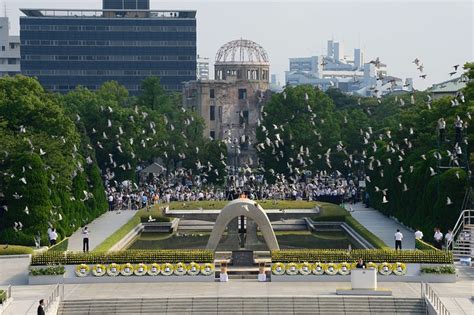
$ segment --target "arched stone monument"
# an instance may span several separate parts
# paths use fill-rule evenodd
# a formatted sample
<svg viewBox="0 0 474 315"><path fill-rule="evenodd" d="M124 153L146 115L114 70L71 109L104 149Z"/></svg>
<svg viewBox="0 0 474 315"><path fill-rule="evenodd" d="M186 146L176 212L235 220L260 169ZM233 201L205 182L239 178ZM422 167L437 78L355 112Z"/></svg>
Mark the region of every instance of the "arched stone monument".
<svg viewBox="0 0 474 315"><path fill-rule="evenodd" d="M241 216L245 216L255 221L255 222L259 227L264 238L265 242L270 250L279 250L279 246L274 232L269 219L263 208L254 201L244 198L240 198L232 201L223 208L217 218L213 229L207 244L206 248L210 250L216 250L218 244L226 228L230 221Z"/></svg>

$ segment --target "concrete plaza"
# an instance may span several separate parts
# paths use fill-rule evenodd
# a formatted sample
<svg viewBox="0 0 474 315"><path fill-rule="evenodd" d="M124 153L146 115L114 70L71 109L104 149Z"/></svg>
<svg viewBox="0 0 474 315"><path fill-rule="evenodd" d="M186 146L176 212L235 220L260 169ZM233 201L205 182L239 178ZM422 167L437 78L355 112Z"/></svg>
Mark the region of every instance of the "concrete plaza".
<svg viewBox="0 0 474 315"><path fill-rule="evenodd" d="M78 284L64 285L64 300L91 299L132 298L145 298L226 297L300 297L335 296L336 289L350 287L350 283L331 283L309 282L305 283L285 282L267 282L261 283L254 280L232 280L226 283L143 283L101 284ZM474 308L471 299L473 292L473 280L461 280L456 283L442 284L431 284L451 314L473 314ZM5 313L10 315L27 314L35 314L39 298L47 298L54 286L48 285L40 285L36 286L13 286L13 302L7 309ZM393 297L402 298L421 297L421 287L419 283L379 283L379 287L388 289L393 292Z"/></svg>

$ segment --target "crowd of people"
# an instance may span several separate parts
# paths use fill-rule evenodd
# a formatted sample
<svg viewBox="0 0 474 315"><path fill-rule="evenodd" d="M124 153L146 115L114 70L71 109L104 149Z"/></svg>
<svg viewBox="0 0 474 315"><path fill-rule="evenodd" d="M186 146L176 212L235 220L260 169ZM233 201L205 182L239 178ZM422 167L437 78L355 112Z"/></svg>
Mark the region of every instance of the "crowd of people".
<svg viewBox="0 0 474 315"><path fill-rule="evenodd" d="M125 181L115 186L107 185L106 192L110 211L115 210L131 209L135 210L159 203L168 203L174 201L205 201L233 200L244 193L249 199L268 200L298 200L321 201L338 204L346 202L357 202L360 198L360 193L357 177L345 178L336 174L327 176L301 176L297 182L291 182L281 177L274 183L269 183L260 175L229 176L226 185L220 187L205 184L199 179L184 172L182 177L172 176L167 177L163 176L154 177L142 182L140 186L132 185L129 181Z"/></svg>
<svg viewBox="0 0 474 315"><path fill-rule="evenodd" d="M211 201L232 200L242 195L246 195L249 199L268 200L301 200L331 202L337 204L353 203L361 201L362 189L359 185L358 177L344 177L339 174L319 175L309 176L303 175L297 180L288 180L279 176L274 183L269 183L260 175L238 175L229 176L226 183L221 187L208 184L200 178L183 171L179 176L158 176L142 181L141 185L132 184L129 180L113 186L106 179L107 195L110 211L130 209L135 210L161 203L165 204L175 201L185 202L194 201ZM443 249L452 241L453 235L451 229L444 235L438 227L434 232L434 246L439 249ZM403 235L399 230L395 234L395 249L401 249L402 245ZM416 239L423 239L423 234L418 228L414 234ZM364 202L368 202L368 197L364 196Z"/></svg>

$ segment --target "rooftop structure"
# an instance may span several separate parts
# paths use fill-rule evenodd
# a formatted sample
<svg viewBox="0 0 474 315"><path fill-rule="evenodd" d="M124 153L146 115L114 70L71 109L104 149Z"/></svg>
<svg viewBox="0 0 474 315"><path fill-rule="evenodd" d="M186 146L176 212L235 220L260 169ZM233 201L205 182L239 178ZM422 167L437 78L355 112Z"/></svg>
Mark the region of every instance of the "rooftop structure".
<svg viewBox="0 0 474 315"><path fill-rule="evenodd" d="M468 81L468 78L464 76L457 77L440 83L434 84L428 90L432 95L433 98L440 98L444 96L456 96L459 91L465 87Z"/></svg>
<svg viewBox="0 0 474 315"><path fill-rule="evenodd" d="M150 9L150 5L149 0L103 0L102 5L103 9L141 9L148 10Z"/></svg>
<svg viewBox="0 0 474 315"><path fill-rule="evenodd" d="M234 40L227 43L220 48L216 55L216 64L224 63L229 64L269 64L268 56L266 52L263 47L256 43L252 41L243 39Z"/></svg>
<svg viewBox="0 0 474 315"><path fill-rule="evenodd" d="M129 9L55 9L21 9L19 10L28 17L44 17L67 18L112 18L110 17L119 18L157 18L161 19L165 18L174 19L194 19L196 16L196 11L188 10L151 10ZM114 16L107 13L116 13ZM145 13L144 15L139 15L140 12Z"/></svg>

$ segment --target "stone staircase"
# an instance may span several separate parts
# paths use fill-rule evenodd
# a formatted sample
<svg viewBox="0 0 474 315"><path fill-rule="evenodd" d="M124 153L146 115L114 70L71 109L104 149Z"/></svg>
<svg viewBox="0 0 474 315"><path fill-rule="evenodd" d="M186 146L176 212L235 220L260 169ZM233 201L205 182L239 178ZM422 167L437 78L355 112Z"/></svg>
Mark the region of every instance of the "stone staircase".
<svg viewBox="0 0 474 315"><path fill-rule="evenodd" d="M204 297L184 298L178 297L174 298L140 299L106 299L84 300L67 300L62 302L58 310L58 314L82 315L87 314L203 314L315 314L426 314L426 305L423 299L419 298L366 297L316 297L312 296L304 297L285 297Z"/></svg>

